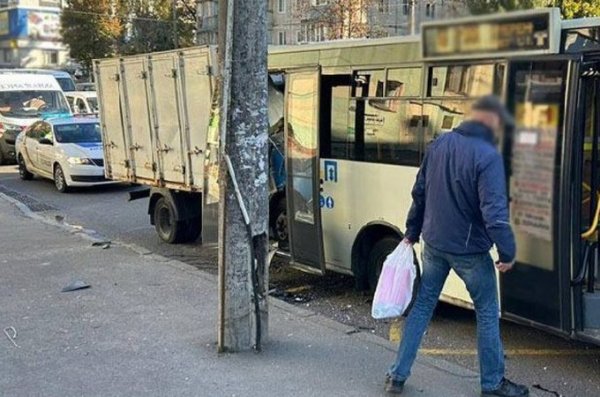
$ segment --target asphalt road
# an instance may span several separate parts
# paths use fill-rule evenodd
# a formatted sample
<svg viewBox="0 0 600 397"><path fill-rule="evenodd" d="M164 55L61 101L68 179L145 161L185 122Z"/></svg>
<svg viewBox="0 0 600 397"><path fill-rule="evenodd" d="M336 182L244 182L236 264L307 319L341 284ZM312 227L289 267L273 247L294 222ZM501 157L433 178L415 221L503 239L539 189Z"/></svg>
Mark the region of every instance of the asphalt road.
<svg viewBox="0 0 600 397"><path fill-rule="evenodd" d="M68 194L59 194L51 182L37 178L29 182L20 181L15 166L2 166L0 170L0 191L24 202L37 212L95 231L109 239L138 245L167 257L175 258L211 272L216 272L216 248L193 244L172 246L164 243L158 238L148 220L146 200L127 201L131 187L119 185L77 190ZM538 385L537 394L544 396L600 396L600 348L577 342L567 341L540 331L508 322L503 322L502 331L507 353L508 376L531 386ZM353 291L353 278L336 274L323 277L309 275L287 268L283 263L276 263L271 270L271 287L275 294L288 301L319 312L339 321L354 326L359 332L371 332L397 340L401 326L384 322L375 322L369 317L370 297ZM443 358L477 370L478 366L475 348L475 317L471 311L440 304L424 341L422 353Z"/></svg>

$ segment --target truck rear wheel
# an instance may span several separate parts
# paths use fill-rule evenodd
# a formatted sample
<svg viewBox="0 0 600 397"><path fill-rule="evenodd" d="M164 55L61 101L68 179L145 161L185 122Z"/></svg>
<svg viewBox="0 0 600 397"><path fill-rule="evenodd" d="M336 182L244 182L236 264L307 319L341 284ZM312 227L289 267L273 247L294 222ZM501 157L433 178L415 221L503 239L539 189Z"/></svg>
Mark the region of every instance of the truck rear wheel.
<svg viewBox="0 0 600 397"><path fill-rule="evenodd" d="M185 238L180 242L187 242L191 243L196 241L200 237L202 229L202 224L201 217L196 217L185 221L186 225Z"/></svg>
<svg viewBox="0 0 600 397"><path fill-rule="evenodd" d="M186 236L188 235L188 224L184 221L177 221L175 217L175 210L169 200L163 197L161 197L156 203L154 209L154 219L156 232L162 240L170 244L175 244L184 241Z"/></svg>

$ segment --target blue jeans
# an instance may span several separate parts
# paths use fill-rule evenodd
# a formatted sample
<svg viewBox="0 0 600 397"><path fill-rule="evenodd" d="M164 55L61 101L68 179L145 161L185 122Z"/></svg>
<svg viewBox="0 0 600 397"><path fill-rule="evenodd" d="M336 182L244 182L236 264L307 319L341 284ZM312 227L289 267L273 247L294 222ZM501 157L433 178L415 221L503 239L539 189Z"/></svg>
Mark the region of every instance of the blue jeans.
<svg viewBox="0 0 600 397"><path fill-rule="evenodd" d="M408 378L423 336L429 323L446 279L451 268L464 281L474 303L477 320L478 354L480 363L481 387L484 392L496 389L503 379L505 369L503 348L500 336L499 325L499 310L495 269L493 261L489 254L468 255L451 255L435 249L425 244L423 254L423 272L416 300L405 322L403 337L398 352L396 361L387 374L393 379L399 381L404 381Z"/></svg>

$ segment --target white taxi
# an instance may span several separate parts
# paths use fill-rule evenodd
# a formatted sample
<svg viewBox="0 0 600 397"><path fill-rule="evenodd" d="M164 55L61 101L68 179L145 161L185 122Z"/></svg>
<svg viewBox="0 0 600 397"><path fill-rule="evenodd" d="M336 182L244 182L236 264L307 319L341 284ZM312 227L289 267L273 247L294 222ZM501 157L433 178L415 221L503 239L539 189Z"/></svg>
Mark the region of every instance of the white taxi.
<svg viewBox="0 0 600 397"><path fill-rule="evenodd" d="M16 142L16 151L20 177L24 180L29 180L33 178L34 174L46 178L52 179L58 191L65 192L71 187L81 187L112 183L112 181L105 179L104 170L103 147L99 122L97 118L62 117L37 121L18 136Z"/></svg>

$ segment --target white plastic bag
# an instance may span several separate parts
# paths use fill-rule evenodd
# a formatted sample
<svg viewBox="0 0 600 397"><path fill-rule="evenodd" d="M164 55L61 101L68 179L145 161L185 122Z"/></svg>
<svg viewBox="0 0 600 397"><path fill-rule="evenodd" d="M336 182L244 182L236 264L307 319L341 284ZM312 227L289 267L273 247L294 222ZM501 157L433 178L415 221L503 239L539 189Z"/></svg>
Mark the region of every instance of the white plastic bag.
<svg viewBox="0 0 600 397"><path fill-rule="evenodd" d="M414 263L414 256L412 246L403 241L397 247L385 260L378 282L372 305L372 317L376 319L394 318L403 315L410 304L412 299L414 282L416 277L416 271Z"/></svg>

